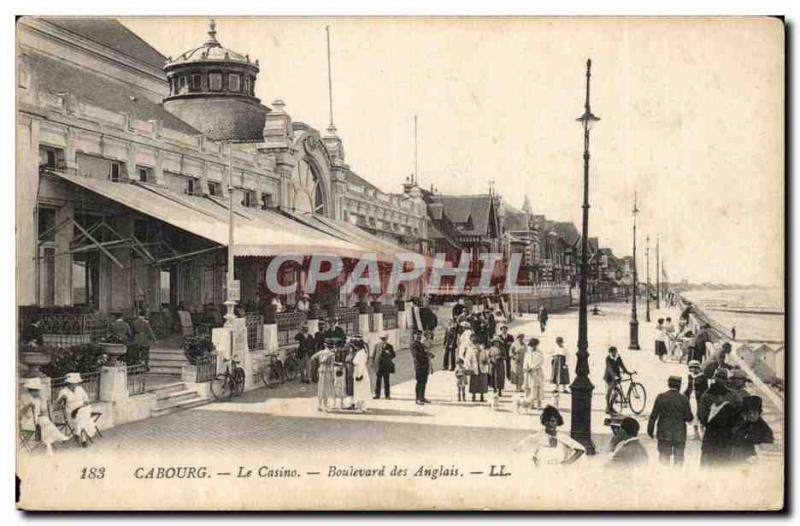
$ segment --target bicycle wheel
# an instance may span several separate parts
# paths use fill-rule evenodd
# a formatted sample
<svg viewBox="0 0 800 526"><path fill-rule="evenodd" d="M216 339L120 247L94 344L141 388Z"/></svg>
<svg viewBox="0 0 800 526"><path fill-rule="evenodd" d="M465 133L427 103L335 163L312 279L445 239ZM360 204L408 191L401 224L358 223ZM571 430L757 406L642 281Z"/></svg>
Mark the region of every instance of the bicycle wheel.
<svg viewBox="0 0 800 526"><path fill-rule="evenodd" d="M643 385L632 381L629 392L629 404L633 413L637 415L642 413L646 405L646 391Z"/></svg>
<svg viewBox="0 0 800 526"><path fill-rule="evenodd" d="M231 379L227 373L221 373L211 380L210 385L210 389L212 394L216 400L221 401L227 400L232 394Z"/></svg>
<svg viewBox="0 0 800 526"><path fill-rule="evenodd" d="M291 356L286 358L284 365L284 369L285 379L288 381L292 381L296 379L298 375L300 367L300 362L293 356Z"/></svg>
<svg viewBox="0 0 800 526"><path fill-rule="evenodd" d="M271 388L276 387L281 381L281 377L280 370L276 366L276 364L270 363L263 368L261 372L261 378L264 383L266 387Z"/></svg>
<svg viewBox="0 0 800 526"><path fill-rule="evenodd" d="M613 412L621 415L624 404L624 397L621 387L617 386L613 388L615 393L612 397L611 407Z"/></svg>
<svg viewBox="0 0 800 526"><path fill-rule="evenodd" d="M233 395L237 396L241 395L244 391L245 379L245 374L244 370L240 367L236 367L233 372L232 379L232 387Z"/></svg>

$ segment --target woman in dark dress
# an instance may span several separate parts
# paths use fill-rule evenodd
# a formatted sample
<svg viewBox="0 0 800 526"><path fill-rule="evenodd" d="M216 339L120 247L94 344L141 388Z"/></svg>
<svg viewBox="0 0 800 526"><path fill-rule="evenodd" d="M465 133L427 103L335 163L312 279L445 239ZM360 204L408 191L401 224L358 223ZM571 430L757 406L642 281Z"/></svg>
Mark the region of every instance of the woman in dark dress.
<svg viewBox="0 0 800 526"><path fill-rule="evenodd" d="M345 395L351 403L346 409L355 409L355 404L353 403L354 389L354 359L359 349L363 347L363 341L358 337L352 337L347 345L347 353L344 360L345 376Z"/></svg>
<svg viewBox="0 0 800 526"><path fill-rule="evenodd" d="M473 334L470 344L466 350L465 357L465 366L470 371L469 390L472 395L472 400L475 401L475 394L480 395L480 401L484 402L484 394L488 392L488 378L489 362L487 353L479 342L477 336Z"/></svg>
<svg viewBox="0 0 800 526"><path fill-rule="evenodd" d="M506 371L506 361L505 352L501 338L499 336L494 339L488 352L492 373L492 386L494 391L498 396L502 396L502 392L505 387Z"/></svg>
<svg viewBox="0 0 800 526"><path fill-rule="evenodd" d="M698 412L699 421L705 428L701 450L701 467L725 465L731 460L733 441L733 428L739 421L739 409L726 385L727 373L724 369L720 369L715 373L714 382L701 397Z"/></svg>

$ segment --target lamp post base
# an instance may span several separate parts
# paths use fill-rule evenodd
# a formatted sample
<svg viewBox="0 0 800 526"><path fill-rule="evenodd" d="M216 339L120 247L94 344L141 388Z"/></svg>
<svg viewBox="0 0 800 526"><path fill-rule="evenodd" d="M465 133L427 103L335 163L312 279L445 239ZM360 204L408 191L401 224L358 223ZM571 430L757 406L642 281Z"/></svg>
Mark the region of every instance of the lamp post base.
<svg viewBox="0 0 800 526"><path fill-rule="evenodd" d="M630 341L628 349L631 350L641 350L638 340L638 327L639 325L637 320L630 320Z"/></svg>
<svg viewBox="0 0 800 526"><path fill-rule="evenodd" d="M592 395L594 387L588 377L582 376L577 376L570 387L571 393L571 437L583 445L586 449L588 455L594 455L596 450L591 437L591 415Z"/></svg>

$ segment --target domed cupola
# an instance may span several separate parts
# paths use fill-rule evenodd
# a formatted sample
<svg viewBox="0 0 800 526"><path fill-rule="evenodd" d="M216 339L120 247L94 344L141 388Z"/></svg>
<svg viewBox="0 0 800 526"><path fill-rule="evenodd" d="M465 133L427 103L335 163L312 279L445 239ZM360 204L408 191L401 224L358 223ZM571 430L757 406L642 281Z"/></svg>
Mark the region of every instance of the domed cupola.
<svg viewBox="0 0 800 526"><path fill-rule="evenodd" d="M259 71L258 60L252 61L249 56L223 47L216 38L216 23L211 19L208 40L201 46L185 52L173 60L169 58L164 68L170 87L170 95L164 99L164 108L197 129L210 139L235 142L263 140L263 131L266 114L269 110L254 96L256 79Z"/></svg>

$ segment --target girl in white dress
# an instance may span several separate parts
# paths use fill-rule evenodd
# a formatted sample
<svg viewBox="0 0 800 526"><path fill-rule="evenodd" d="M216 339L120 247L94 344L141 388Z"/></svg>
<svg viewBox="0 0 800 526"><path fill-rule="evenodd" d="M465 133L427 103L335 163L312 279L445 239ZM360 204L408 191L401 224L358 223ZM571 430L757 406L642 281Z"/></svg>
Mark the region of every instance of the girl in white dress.
<svg viewBox="0 0 800 526"><path fill-rule="evenodd" d="M367 401L372 395L371 386L367 364L368 358L365 348L362 346L357 351L353 360L354 369L353 372L354 385L353 396L353 402L357 411L365 411Z"/></svg>
<svg viewBox="0 0 800 526"><path fill-rule="evenodd" d="M20 423L20 428L26 431L37 432L37 427L40 435L38 439L45 445L47 456L53 455L52 444L68 440L67 436L60 432L50 419L47 401L40 396L42 387L40 378L28 378L23 386L28 390L20 396L20 409L19 413Z"/></svg>
<svg viewBox="0 0 800 526"><path fill-rule="evenodd" d="M75 434L78 437L82 447L88 447L87 438L93 438L97 432L88 395L81 385L82 381L79 373L68 373L65 379L67 386L61 389L55 403L59 403L63 398L65 405L67 419Z"/></svg>
<svg viewBox="0 0 800 526"><path fill-rule="evenodd" d="M529 455L536 467L572 464L584 455L586 451L583 445L571 438L567 433L559 432L557 428L565 423L558 409L549 405L544 408L541 417L541 422L544 427L544 431L535 433L524 439L515 447L515 452Z"/></svg>

